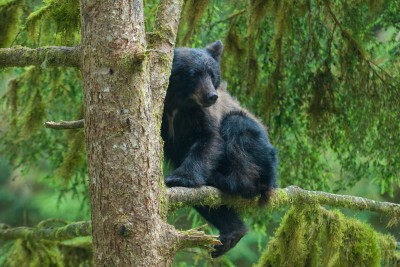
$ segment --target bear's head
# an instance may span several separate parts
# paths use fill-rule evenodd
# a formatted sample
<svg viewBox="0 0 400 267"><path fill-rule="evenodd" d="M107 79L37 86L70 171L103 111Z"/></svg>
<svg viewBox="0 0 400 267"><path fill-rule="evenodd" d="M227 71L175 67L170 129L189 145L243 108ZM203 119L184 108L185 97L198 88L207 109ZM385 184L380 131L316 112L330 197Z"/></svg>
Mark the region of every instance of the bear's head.
<svg viewBox="0 0 400 267"><path fill-rule="evenodd" d="M221 41L216 41L203 49L187 48L178 48L174 50L174 55L172 68L165 104L171 107L176 108L208 107L212 105L217 101L218 95L216 90L219 86L221 81L220 72L220 66L219 62L223 49L223 45Z"/></svg>

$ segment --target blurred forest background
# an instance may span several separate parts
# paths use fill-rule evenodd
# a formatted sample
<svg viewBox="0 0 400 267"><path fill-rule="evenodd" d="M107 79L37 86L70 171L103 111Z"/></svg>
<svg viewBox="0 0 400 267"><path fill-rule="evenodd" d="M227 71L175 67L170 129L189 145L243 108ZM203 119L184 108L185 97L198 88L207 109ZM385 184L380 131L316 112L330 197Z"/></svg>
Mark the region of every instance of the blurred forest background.
<svg viewBox="0 0 400 267"><path fill-rule="evenodd" d="M222 62L222 78L228 82L228 90L246 107L258 116L268 127L272 143L279 149L279 186L297 185L305 189L355 195L382 201L400 202L400 23L400 2L396 0L298 0L251 0L247 1L185 0L177 46L202 47L218 39L222 40L225 46ZM45 62L39 67L9 68L0 70L0 222L15 226L33 226L47 218L57 218L69 221L86 220L90 218L83 130L58 131L43 128L44 121L76 120L82 118L82 85L79 70L71 68L46 68ZM78 46L80 39L79 0L0 0L0 48L24 46L33 48L50 45ZM262 214L247 219L250 231L236 247L220 260L211 262L205 258L205 252L195 249L178 253L175 266L249 266L257 261L284 214L282 210L268 215ZM344 210L344 214L368 222L378 231L392 234L400 241L399 226L387 227L387 219L377 214ZM191 209L183 209L171 214L170 220L176 227L186 229L204 224L201 218ZM146 32L150 32L157 5L156 0L145 0ZM1 251L7 244L0 240L0 265L5 256Z"/></svg>

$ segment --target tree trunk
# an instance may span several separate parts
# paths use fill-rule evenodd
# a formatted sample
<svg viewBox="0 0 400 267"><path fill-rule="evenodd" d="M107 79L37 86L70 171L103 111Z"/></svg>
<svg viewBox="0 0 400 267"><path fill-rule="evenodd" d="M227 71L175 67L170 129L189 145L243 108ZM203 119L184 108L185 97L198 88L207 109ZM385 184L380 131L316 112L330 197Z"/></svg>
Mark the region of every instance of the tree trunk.
<svg viewBox="0 0 400 267"><path fill-rule="evenodd" d="M158 121L160 110L153 110L152 95L150 88L149 60L147 56L143 10L143 2L139 0L105 0L101 1L81 0L82 32L82 70L84 86L84 115L90 186L93 232L94 260L95 266L171 266L175 251L173 245L177 238L174 229L163 221L164 208L160 202L165 196L161 166L161 141L159 136Z"/></svg>

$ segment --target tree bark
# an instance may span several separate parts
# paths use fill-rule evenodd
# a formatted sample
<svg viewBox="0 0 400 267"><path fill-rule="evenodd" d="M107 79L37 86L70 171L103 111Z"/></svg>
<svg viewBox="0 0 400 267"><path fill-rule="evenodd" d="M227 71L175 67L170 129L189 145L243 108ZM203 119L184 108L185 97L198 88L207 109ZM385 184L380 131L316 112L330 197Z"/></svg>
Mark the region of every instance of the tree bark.
<svg viewBox="0 0 400 267"><path fill-rule="evenodd" d="M143 11L143 1L139 0L95 1L81 0L82 34L82 69L84 89L84 115L91 198L94 256L94 266L170 266L176 250L175 245L179 237L176 231L164 221L166 209L165 194L163 188L161 141L159 135L160 122L157 115L161 113L159 104L154 108L151 89L150 68L146 44ZM161 74L151 73L168 77L172 55L172 48L162 53L169 68L163 70ZM158 89L160 94L165 94L166 83L164 78ZM180 14L180 1L175 1L177 5L178 19ZM175 40L176 29L170 29ZM160 1L165 4L172 1Z"/></svg>
<svg viewBox="0 0 400 267"><path fill-rule="evenodd" d="M318 204L324 206L338 207L364 211L372 211L389 217L394 223L398 223L398 218L400 218L400 204L387 202L382 202L360 197L348 195L341 195L317 191L311 191L302 189L296 186L288 186L290 187L276 189L269 202L264 208L268 211L285 206L298 205L313 205ZM179 208L200 205L204 205L212 207L217 207L221 205L228 205L242 211L256 210L262 212L258 204L258 199L245 199L239 196L234 196L225 194L215 187L205 186L197 188L189 188L179 187L169 188L167 191L169 206L169 210L173 211ZM90 236L91 221L70 223L64 226L47 228L42 222L36 228L23 227L11 228L4 225L0 224L0 239L30 239L63 240L80 236ZM177 243L179 248L194 246L216 244L215 236L207 236L195 229L184 232L176 232L180 239Z"/></svg>

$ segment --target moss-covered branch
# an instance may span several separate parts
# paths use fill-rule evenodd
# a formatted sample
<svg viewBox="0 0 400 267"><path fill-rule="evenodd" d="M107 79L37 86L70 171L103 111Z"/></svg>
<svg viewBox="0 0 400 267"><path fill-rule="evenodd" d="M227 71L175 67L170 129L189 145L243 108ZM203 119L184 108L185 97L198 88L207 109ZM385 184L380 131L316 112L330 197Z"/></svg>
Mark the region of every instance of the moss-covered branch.
<svg viewBox="0 0 400 267"><path fill-rule="evenodd" d="M296 186L290 186L283 189L277 189L271 198L267 208L276 208L291 205L306 205L315 204L346 208L356 210L371 211L386 215L396 220L400 217L400 204L385 202L381 202L365 198L347 195L342 195L334 194L318 191L310 191L302 189ZM176 210L181 207L197 205L205 205L215 207L224 204L246 211L259 209L258 199L247 200L240 197L228 195L213 187L208 186L204 186L199 188L189 188L177 187L167 189L170 211ZM0 239L36 239L59 240L65 240L80 236L89 236L91 233L91 222L82 222L72 223L65 226L54 228L37 227L35 228L22 227L14 228L8 228L0 227ZM204 233L197 231L191 232L180 232L179 237L182 246L200 244L209 245L216 241L213 236L205 236Z"/></svg>
<svg viewBox="0 0 400 267"><path fill-rule="evenodd" d="M54 121L45 122L44 125L47 128L58 129L56 130L65 129L74 129L83 128L84 126L84 121L82 118L81 120L73 121L68 121L52 122Z"/></svg>
<svg viewBox="0 0 400 267"><path fill-rule="evenodd" d="M5 240L23 239L28 240L55 240L59 241L71 239L76 237L85 236L90 236L92 232L91 221L82 221L68 224L64 226L58 227L52 227L44 226L32 227L0 228L0 239Z"/></svg>
<svg viewBox="0 0 400 267"><path fill-rule="evenodd" d="M156 18L155 20L153 33L157 37L151 39L151 45L153 49L159 50L171 53L171 50L174 48L178 27L182 8L183 0L161 0L159 3Z"/></svg>
<svg viewBox="0 0 400 267"><path fill-rule="evenodd" d="M283 196L283 198L288 198L288 203L298 203L305 202L315 204L326 205L334 207L339 207L351 209L356 210L364 210L371 211L379 213L390 216L400 217L400 204L387 202L382 202L360 197L347 195L341 195L323 192L321 191L310 191L302 189L296 186L291 186L280 190L286 193L286 196ZM278 200L278 202L282 200Z"/></svg>
<svg viewBox="0 0 400 267"><path fill-rule="evenodd" d="M0 67L20 67L33 65L42 66L47 66L80 67L80 59L81 59L79 47L47 46L49 47L42 47L34 49L28 48L27 47L9 48L0 49Z"/></svg>
<svg viewBox="0 0 400 267"><path fill-rule="evenodd" d="M356 210L365 210L377 212L386 215L400 218L400 204L385 202L381 202L365 198L347 195L342 195L334 194L318 191L310 191L302 189L296 186L290 186L283 189L277 189L271 198L269 203L268 208L274 208L288 205L301 203L326 205L334 207L341 207ZM198 188L186 188L178 187L169 189L168 193L171 210L185 206L201 205L218 206L222 204L226 204L231 206L253 208L257 208L257 200L247 200L239 197L235 197L224 194L216 188L206 186Z"/></svg>
<svg viewBox="0 0 400 267"><path fill-rule="evenodd" d="M173 51L177 34L183 2L182 0L160 0L158 6L157 14L155 20L152 34L148 34L149 42L148 50L149 64L149 69L151 70L150 81L153 105L153 110L155 117L160 117L161 117L162 113L165 94L169 79L171 68L173 55Z"/></svg>

